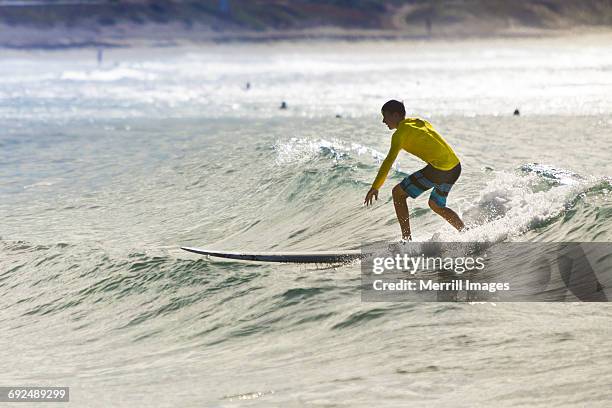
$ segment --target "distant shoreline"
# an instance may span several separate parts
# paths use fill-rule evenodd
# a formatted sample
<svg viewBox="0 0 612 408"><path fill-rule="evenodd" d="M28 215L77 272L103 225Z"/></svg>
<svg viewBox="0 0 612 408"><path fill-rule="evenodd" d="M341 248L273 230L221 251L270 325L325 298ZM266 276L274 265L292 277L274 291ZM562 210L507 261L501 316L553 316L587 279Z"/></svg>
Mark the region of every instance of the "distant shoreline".
<svg viewBox="0 0 612 408"><path fill-rule="evenodd" d="M56 29L43 30L20 27L0 27L0 48L15 50L58 50L92 48L172 47L176 46L233 43L268 43L292 41L345 41L350 42L373 41L442 41L451 42L467 40L498 39L558 38L572 36L602 36L612 35L612 28L577 27L569 29L545 29L519 28L490 33L452 31L429 35L403 32L395 30L349 29L324 27L301 30L284 30L217 32L207 29L186 31L173 27L153 25L135 30L125 27L117 33L94 32L86 30L76 29L63 31Z"/></svg>
<svg viewBox="0 0 612 408"><path fill-rule="evenodd" d="M417 0L354 0L350 2L266 0L256 1L220 0L195 2L164 0L115 1L103 0L36 1L0 0L0 47L14 49L54 49L139 46L164 47L183 44L320 40L364 41L375 40L437 40L448 41L478 38L518 38L551 37L576 33L612 31L612 5L609 0L585 0L577 3L564 0L528 0L517 2L501 0L477 0L469 1L443 0L432 2Z"/></svg>

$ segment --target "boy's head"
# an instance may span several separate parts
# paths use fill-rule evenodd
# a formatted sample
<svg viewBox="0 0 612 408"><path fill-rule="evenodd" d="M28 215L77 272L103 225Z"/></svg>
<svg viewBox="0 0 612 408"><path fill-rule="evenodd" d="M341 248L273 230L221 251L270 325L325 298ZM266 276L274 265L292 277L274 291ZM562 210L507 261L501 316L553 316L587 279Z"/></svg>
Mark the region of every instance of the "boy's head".
<svg viewBox="0 0 612 408"><path fill-rule="evenodd" d="M396 129L399 123L400 122L405 119L405 115L406 113L404 105L402 102L395 100L390 100L382 106L381 110L383 117L383 122L391 129Z"/></svg>

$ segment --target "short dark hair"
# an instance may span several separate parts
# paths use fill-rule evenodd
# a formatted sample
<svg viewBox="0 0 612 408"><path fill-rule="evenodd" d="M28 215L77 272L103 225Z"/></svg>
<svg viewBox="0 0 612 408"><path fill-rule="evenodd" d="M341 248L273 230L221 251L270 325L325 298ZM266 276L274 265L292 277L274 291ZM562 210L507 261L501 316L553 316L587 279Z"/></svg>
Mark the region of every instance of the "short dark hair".
<svg viewBox="0 0 612 408"><path fill-rule="evenodd" d="M382 106L381 111L385 112L394 113L398 113L404 116L406 115L406 111L403 102L402 102L395 100L389 100Z"/></svg>

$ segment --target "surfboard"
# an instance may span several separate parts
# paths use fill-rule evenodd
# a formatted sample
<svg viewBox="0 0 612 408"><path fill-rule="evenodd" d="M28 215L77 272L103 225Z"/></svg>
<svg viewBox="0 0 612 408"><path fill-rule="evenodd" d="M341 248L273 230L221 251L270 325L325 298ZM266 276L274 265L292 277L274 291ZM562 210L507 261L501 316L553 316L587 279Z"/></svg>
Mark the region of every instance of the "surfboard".
<svg viewBox="0 0 612 408"><path fill-rule="evenodd" d="M183 250L197 254L229 259L251 261L266 262L289 263L347 263L364 257L360 250L334 251L302 252L232 252L190 247L181 247Z"/></svg>

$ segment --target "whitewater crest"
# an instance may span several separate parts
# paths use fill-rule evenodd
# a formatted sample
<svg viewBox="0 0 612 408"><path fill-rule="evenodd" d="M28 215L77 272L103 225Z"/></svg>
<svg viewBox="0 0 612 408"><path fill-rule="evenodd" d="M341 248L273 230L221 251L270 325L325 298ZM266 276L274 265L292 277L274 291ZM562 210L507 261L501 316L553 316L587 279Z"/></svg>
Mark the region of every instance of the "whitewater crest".
<svg viewBox="0 0 612 408"><path fill-rule="evenodd" d="M499 242L506 240L520 240L520 236L533 229L552 222L572 208L588 193L594 191L605 194L612 186L609 179L600 177L586 177L568 170L548 165L531 163L522 165L515 172L499 171L493 173L493 178L487 182L476 202L463 211L462 216L469 229L465 233L459 234L454 231L434 235L436 240L447 241L451 240Z"/></svg>
<svg viewBox="0 0 612 408"><path fill-rule="evenodd" d="M81 71L63 71L60 76L60 80L81 81L87 81L110 82L124 80L129 80L152 81L158 78L157 74L123 66L118 66L108 69L85 70Z"/></svg>
<svg viewBox="0 0 612 408"><path fill-rule="evenodd" d="M276 163L279 165L292 165L304 163L317 158L326 157L336 161L348 159L352 157L366 157L374 160L377 165L387 156L376 149L352 142L348 143L335 138L328 140L324 139L296 138L295 137L285 141L279 140L275 143L273 147L276 153ZM397 171L401 171L397 161L392 167Z"/></svg>

